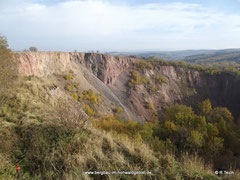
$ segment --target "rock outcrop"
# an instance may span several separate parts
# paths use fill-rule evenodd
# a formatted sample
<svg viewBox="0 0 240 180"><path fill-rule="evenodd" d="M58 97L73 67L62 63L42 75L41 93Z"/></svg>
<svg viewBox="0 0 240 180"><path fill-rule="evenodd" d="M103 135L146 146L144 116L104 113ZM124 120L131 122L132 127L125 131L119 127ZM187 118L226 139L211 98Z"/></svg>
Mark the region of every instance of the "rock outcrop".
<svg viewBox="0 0 240 180"><path fill-rule="evenodd" d="M65 73L71 69L77 64L83 65L93 73L97 77L103 82L107 84L113 85L116 80L120 74L122 72L128 68L133 62L138 60L135 58L126 57L118 56L114 56L105 54L87 53L78 53L56 52L23 52L21 53L16 53L16 57L19 62L19 72L20 74L40 76L45 76L53 74L60 74Z"/></svg>
<svg viewBox="0 0 240 180"><path fill-rule="evenodd" d="M181 103L193 106L194 107L200 101L208 98L217 106L227 106L233 113L235 117L239 116L240 102L240 80L229 74L223 73L219 75L211 75L201 72L195 70L178 67L162 65L156 65L153 70L147 70L143 73L148 79L152 74L156 74L167 79L169 83L162 84L160 89L151 95L144 87L139 86L138 90L126 92L129 79L129 72L134 62L141 60L137 58L131 57L116 56L103 54L91 53L78 53L56 52L22 52L14 54L19 62L19 73L25 75L32 75L40 77L54 75L62 75L68 73L70 70L79 75L79 81L83 83L80 85L84 88L91 87L103 94L105 98L117 105L123 107L128 118L139 121L150 120L152 119L152 113L157 110L160 115L164 110L165 108L177 103ZM152 102L154 106L154 110L148 110L144 107L146 102Z"/></svg>

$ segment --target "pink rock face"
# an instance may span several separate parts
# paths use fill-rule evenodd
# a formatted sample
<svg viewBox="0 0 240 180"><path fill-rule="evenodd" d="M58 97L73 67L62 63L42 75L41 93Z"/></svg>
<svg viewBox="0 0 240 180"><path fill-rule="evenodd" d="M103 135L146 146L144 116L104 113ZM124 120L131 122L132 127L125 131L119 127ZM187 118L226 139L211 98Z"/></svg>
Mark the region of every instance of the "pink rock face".
<svg viewBox="0 0 240 180"><path fill-rule="evenodd" d="M18 70L20 74L26 75L45 76L55 73L63 74L70 70L73 66L73 64L80 64L85 66L95 75L102 81L106 84L113 85L120 74L130 66L134 62L139 59L134 58L108 55L92 53L76 53L54 52L25 52L23 53L16 53L15 56L19 62L19 66Z"/></svg>
<svg viewBox="0 0 240 180"><path fill-rule="evenodd" d="M15 57L19 63L18 64L18 72L21 74L26 75L45 76L55 73L60 73L65 71L70 68L70 62L69 53L55 52L28 52L24 53L15 53Z"/></svg>
<svg viewBox="0 0 240 180"><path fill-rule="evenodd" d="M16 58L18 58L19 62L19 68L18 70L20 74L29 75L34 75L38 71L39 73L39 70L35 68L37 67L36 63L37 64L36 60L32 55L28 54L23 54L21 55L17 54Z"/></svg>
<svg viewBox="0 0 240 180"><path fill-rule="evenodd" d="M138 60L135 58L123 57L119 56L105 55L101 54L97 54L87 53L89 54L85 54L85 63L88 68L91 69L94 74L102 81L106 84L113 85L120 74L128 68L134 62Z"/></svg>

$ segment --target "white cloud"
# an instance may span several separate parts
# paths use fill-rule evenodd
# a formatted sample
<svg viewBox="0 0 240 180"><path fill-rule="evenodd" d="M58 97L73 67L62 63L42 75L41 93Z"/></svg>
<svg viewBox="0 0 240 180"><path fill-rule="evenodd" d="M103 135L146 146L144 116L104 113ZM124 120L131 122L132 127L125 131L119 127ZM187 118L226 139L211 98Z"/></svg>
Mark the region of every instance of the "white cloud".
<svg viewBox="0 0 240 180"><path fill-rule="evenodd" d="M6 2L5 6L0 6L0 24L1 22L0 32L7 36L12 47L22 49L26 46L35 45L45 50L70 50L77 49L85 51L89 49L112 50L160 49L222 48L236 47L240 45L240 35L239 31L240 23L240 14L226 14L203 7L198 4L177 3L149 4L138 6L116 5L111 4L106 1L95 0L75 1L68 1L49 6L22 0L14 2L15 6L10 6Z"/></svg>

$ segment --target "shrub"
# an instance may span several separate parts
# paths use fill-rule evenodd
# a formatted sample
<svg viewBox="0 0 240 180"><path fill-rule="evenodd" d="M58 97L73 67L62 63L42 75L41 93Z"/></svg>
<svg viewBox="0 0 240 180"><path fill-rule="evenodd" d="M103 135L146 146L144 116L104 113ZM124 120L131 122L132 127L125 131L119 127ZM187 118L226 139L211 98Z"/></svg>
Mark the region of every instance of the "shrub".
<svg viewBox="0 0 240 180"><path fill-rule="evenodd" d="M68 91L72 91L72 89L71 85L68 85L64 88Z"/></svg>
<svg viewBox="0 0 240 180"><path fill-rule="evenodd" d="M152 117L155 122L158 121L158 112L154 112L152 115Z"/></svg>
<svg viewBox="0 0 240 180"><path fill-rule="evenodd" d="M147 102L146 104L146 108L149 109L153 109L153 104L151 102Z"/></svg>
<svg viewBox="0 0 240 180"><path fill-rule="evenodd" d="M148 87L148 91L150 94L154 93L159 89L154 85Z"/></svg>
<svg viewBox="0 0 240 180"><path fill-rule="evenodd" d="M88 105L84 104L83 107L83 109L88 116L94 116L95 114L94 110Z"/></svg>
<svg viewBox="0 0 240 180"><path fill-rule="evenodd" d="M164 77L160 78L160 83L166 83L164 84L168 83L168 79Z"/></svg>
<svg viewBox="0 0 240 180"><path fill-rule="evenodd" d="M107 131L113 131L118 133L116 134L121 134L126 135L131 138L136 138L140 141L145 140L143 141L151 142L151 141L153 138L153 124L151 123L147 123L141 124L135 121L126 121L118 120L117 121L116 116L110 115L108 116L103 116L96 120L94 120L94 124L96 128L101 129Z"/></svg>
<svg viewBox="0 0 240 180"><path fill-rule="evenodd" d="M168 79L164 77L159 77L159 76L154 74L153 77L156 83L162 85L160 84L166 83L164 84L168 83Z"/></svg>
<svg viewBox="0 0 240 180"><path fill-rule="evenodd" d="M133 70L131 73L131 78L132 76L131 81L131 83L136 84L140 84L141 82L141 78L139 74L136 70Z"/></svg>
<svg viewBox="0 0 240 180"><path fill-rule="evenodd" d="M68 74L63 77L67 80L70 80L74 78L70 75L72 74Z"/></svg>
<svg viewBox="0 0 240 180"><path fill-rule="evenodd" d="M131 87L135 86L134 87L136 88L135 84L136 85L143 84L145 87L149 84L147 83L151 84L151 81L148 81L146 77L144 76L140 76L140 73L138 71L134 70L130 73L130 78L131 78L129 82L128 81L128 86Z"/></svg>
<svg viewBox="0 0 240 180"><path fill-rule="evenodd" d="M57 123L64 125L64 127L71 131L72 131L75 129L83 128L88 120L82 111L80 111L81 106L73 100L68 100L63 98L59 98L57 99L58 103L55 106L53 110L49 112L49 118L50 118Z"/></svg>
<svg viewBox="0 0 240 180"><path fill-rule="evenodd" d="M121 113L123 110L123 108L121 107L116 107L114 110L115 113Z"/></svg>
<svg viewBox="0 0 240 180"><path fill-rule="evenodd" d="M78 100L78 96L77 93L75 93L71 96L75 99Z"/></svg>
<svg viewBox="0 0 240 180"><path fill-rule="evenodd" d="M137 69L141 70L148 69L153 69L153 67L151 63L150 62L142 61L138 61L140 62L135 62L134 65Z"/></svg>
<svg viewBox="0 0 240 180"><path fill-rule="evenodd" d="M163 141L161 139L160 141L158 137L154 137L154 138L151 144L153 150L157 152L161 152L165 150L165 146L163 145L165 145Z"/></svg>
<svg viewBox="0 0 240 180"><path fill-rule="evenodd" d="M82 100L86 100L91 102L92 103L98 103L100 101L101 95L99 94L96 95L92 89L87 90L83 91L81 95L80 94L80 99Z"/></svg>

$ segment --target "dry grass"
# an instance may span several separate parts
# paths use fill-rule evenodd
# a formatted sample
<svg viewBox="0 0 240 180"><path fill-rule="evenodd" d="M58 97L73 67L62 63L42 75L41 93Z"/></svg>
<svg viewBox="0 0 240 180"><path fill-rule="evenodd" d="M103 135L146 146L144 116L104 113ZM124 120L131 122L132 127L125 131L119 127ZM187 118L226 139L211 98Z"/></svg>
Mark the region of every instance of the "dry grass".
<svg viewBox="0 0 240 180"><path fill-rule="evenodd" d="M204 160L199 157L198 156L197 154L193 156L189 155L190 154L186 154L182 157L183 167L184 171L187 177L192 177L196 179L214 179L215 177L213 170L212 172L213 167L212 166L208 164L207 166L204 161Z"/></svg>

